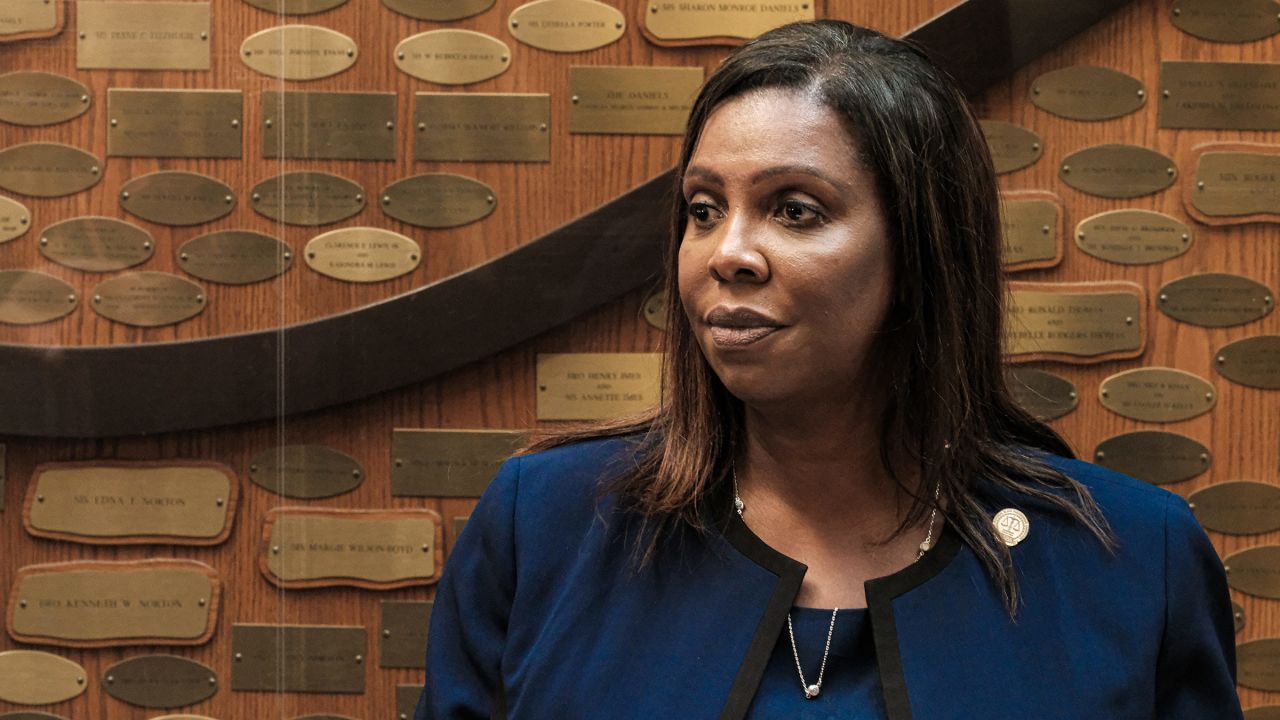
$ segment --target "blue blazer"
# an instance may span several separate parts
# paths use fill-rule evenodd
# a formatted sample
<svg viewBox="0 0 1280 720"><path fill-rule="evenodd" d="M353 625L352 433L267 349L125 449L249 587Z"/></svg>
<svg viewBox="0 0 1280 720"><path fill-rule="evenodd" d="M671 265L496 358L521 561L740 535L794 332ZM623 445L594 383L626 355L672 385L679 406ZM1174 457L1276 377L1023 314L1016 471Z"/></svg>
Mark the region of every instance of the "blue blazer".
<svg viewBox="0 0 1280 720"><path fill-rule="evenodd" d="M415 720L487 718L504 714L512 720L640 719L735 719L746 713L807 568L764 544L733 512L724 531L668 542L645 570L633 571L625 523L612 496L596 502L596 485L634 449L627 439L578 444L509 460L482 497L450 555L434 602L426 661L426 682ZM989 492L992 511L1017 506L1029 517L1029 535L1011 550L1024 599L1014 621L973 551L948 529L923 559L895 574L867 582L865 587L887 717L891 720L973 720L981 718L1088 720L1221 720L1242 718L1236 691L1233 623L1223 565L1186 504L1175 494L1084 462L1048 457L1054 466L1085 484L1108 518L1120 545L1114 556L1077 523L1031 498Z"/></svg>

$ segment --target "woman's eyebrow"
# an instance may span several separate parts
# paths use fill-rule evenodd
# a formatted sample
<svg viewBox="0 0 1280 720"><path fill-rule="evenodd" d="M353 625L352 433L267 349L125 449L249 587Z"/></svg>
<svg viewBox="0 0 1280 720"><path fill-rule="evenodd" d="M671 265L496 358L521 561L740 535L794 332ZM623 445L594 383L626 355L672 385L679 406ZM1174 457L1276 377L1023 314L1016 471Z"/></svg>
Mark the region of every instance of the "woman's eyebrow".
<svg viewBox="0 0 1280 720"><path fill-rule="evenodd" d="M846 192L850 190L849 183L834 178L811 165L791 164L767 168L756 173L751 178L751 184L758 184L775 176L795 174L806 174L817 178L842 191Z"/></svg>
<svg viewBox="0 0 1280 720"><path fill-rule="evenodd" d="M716 172L707 168L695 165L691 165L686 169L684 174L686 179L693 178L697 178L717 186L722 186L725 184L723 178Z"/></svg>

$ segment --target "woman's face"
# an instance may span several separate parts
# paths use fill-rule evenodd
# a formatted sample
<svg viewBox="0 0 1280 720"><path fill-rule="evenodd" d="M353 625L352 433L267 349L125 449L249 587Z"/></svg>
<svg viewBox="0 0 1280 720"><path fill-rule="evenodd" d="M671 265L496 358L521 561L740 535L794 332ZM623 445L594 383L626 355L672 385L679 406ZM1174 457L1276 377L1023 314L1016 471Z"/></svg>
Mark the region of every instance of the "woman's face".
<svg viewBox="0 0 1280 720"><path fill-rule="evenodd" d="M683 192L689 211L678 259L679 296L706 359L730 392L749 405L799 401L824 404L856 400L872 392L866 360L889 303L892 284L892 261L886 222L871 172L860 164L855 141L834 111L802 92L764 88L724 102L709 116L685 173Z"/></svg>

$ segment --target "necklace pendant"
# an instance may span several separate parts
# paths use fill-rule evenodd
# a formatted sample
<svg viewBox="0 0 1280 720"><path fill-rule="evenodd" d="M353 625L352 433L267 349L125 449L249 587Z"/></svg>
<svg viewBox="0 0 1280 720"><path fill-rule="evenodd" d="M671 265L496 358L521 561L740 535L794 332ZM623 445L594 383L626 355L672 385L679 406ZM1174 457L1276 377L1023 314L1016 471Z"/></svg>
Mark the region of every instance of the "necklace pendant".
<svg viewBox="0 0 1280 720"><path fill-rule="evenodd" d="M812 699L818 696L820 691L820 687L815 684L808 686L805 690L805 695L806 699Z"/></svg>

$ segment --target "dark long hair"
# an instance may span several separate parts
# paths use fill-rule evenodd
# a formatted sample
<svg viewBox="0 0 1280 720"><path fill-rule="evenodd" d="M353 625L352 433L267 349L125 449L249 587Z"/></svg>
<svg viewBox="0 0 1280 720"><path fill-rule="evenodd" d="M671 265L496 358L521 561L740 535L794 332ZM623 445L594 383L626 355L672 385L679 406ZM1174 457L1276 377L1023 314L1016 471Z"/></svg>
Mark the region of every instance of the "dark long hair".
<svg viewBox="0 0 1280 720"><path fill-rule="evenodd" d="M661 406L643 416L563 432L533 444L530 452L585 439L637 434L635 460L603 486L602 493L617 493L641 523L636 547L639 563L647 563L662 538L688 528L709 532L728 518L731 458L744 446L743 404L728 392L705 360L678 297L676 263L688 213L682 194L683 175L709 115L725 101L764 88L793 89L818 98L845 120L865 166L872 170L891 235L894 274L892 300L874 351L888 388L880 441L881 462L914 503L886 543L922 521L935 505L930 493L918 494L903 483L900 462L916 465L921 489L939 487L940 514L977 555L1002 592L1009 612L1015 614L1019 596L1010 553L993 529L977 480L1044 500L1084 525L1108 548L1114 547L1109 528L1086 488L1044 463L1039 453L1073 456L1062 437L1015 405L1005 385L1002 358L1004 288L998 190L987 144L967 101L950 79L915 46L841 21L797 23L773 30L735 50L709 77L692 107L676 177L676 200L665 264L668 338L664 363L666 394Z"/></svg>

